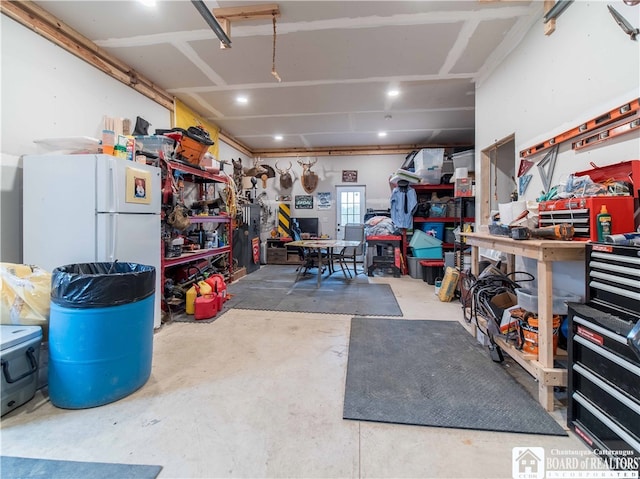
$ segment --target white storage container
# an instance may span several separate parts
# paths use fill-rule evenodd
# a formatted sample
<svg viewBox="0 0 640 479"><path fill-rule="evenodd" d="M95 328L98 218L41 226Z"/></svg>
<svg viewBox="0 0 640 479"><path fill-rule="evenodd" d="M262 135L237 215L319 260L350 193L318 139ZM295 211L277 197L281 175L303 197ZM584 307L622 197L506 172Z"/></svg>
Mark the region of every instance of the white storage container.
<svg viewBox="0 0 640 479"><path fill-rule="evenodd" d="M554 290L553 294L552 309L552 314L563 315L567 315L567 302L579 302L583 299L580 296L570 293L558 290ZM522 288L518 288L516 291L518 305L522 308L533 313L538 313L538 294L537 290L533 289L530 290Z"/></svg>
<svg viewBox="0 0 640 479"><path fill-rule="evenodd" d="M436 168L441 169L444 161L444 148L424 148L419 150L413 159L414 167L414 171L417 172L420 170L428 170L432 168Z"/></svg>
<svg viewBox="0 0 640 479"><path fill-rule="evenodd" d="M420 176L422 184L431 184L433 185L440 184L441 180L441 168L437 167L431 167L427 169L422 169L416 170L416 174Z"/></svg>
<svg viewBox="0 0 640 479"><path fill-rule="evenodd" d="M452 154L451 158L453 162L454 169L459 168L467 168L468 172L475 172L475 150L473 149L462 152Z"/></svg>
<svg viewBox="0 0 640 479"><path fill-rule="evenodd" d="M0 354L2 369L1 415L8 413L33 398L38 384L39 358L42 338L42 329L38 326L28 326L0 325Z"/></svg>

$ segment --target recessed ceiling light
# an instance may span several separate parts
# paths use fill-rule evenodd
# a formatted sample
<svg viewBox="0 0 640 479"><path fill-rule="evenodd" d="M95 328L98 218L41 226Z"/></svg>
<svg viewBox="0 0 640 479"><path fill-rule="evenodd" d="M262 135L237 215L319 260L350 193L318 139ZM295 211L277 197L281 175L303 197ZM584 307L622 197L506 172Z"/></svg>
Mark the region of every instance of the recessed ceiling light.
<svg viewBox="0 0 640 479"><path fill-rule="evenodd" d="M278 141L282 141L283 140L283 136L281 135L274 135L274 140Z"/></svg>
<svg viewBox="0 0 640 479"><path fill-rule="evenodd" d="M236 98L236 102L240 104L247 104L248 102L248 98L245 96L237 96Z"/></svg>
<svg viewBox="0 0 640 479"><path fill-rule="evenodd" d="M382 132L378 132L378 137L385 137L387 136L387 132L381 131Z"/></svg>
<svg viewBox="0 0 640 479"><path fill-rule="evenodd" d="M400 93L399 90L395 89L390 89L392 90L388 90L387 95L390 97L395 97L399 96Z"/></svg>
<svg viewBox="0 0 640 479"><path fill-rule="evenodd" d="M138 0L140 3L147 7L155 7L157 3L156 0Z"/></svg>

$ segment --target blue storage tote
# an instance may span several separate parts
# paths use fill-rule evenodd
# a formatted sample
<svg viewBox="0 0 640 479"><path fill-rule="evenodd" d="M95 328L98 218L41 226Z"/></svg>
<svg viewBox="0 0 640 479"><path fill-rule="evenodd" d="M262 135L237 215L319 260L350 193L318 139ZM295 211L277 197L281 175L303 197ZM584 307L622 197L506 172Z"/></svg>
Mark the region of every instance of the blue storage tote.
<svg viewBox="0 0 640 479"><path fill-rule="evenodd" d="M409 245L412 249L414 257L425 259L442 259L442 241L432 236L431 236L420 230L415 230L410 241Z"/></svg>
<svg viewBox="0 0 640 479"><path fill-rule="evenodd" d="M420 229L426 233L444 242L445 224L440 222L425 222L420 224Z"/></svg>

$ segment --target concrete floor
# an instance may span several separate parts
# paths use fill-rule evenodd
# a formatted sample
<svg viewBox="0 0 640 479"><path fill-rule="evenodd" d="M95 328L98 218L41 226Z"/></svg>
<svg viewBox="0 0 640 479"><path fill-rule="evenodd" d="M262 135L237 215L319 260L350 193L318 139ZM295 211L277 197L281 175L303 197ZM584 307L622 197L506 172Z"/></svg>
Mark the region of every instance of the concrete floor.
<svg viewBox="0 0 640 479"><path fill-rule="evenodd" d="M512 447L520 446L570 450L587 450L575 435L560 437L412 426L342 420L342 412L351 316L235 310L227 312L212 323L168 323L155 333L152 375L145 386L124 399L98 408L65 411L52 406L42 389L32 401L3 417L0 423L1 450L3 455L68 460L163 465L159 478L269 477L320 478L377 477L400 478L512 478ZM390 283L406 319L460 319L461 311L459 302L441 303L434 294L433 286L408 276L400 278L374 277L369 281ZM522 377L536 391L532 379L525 373ZM562 409L553 414L563 424Z"/></svg>

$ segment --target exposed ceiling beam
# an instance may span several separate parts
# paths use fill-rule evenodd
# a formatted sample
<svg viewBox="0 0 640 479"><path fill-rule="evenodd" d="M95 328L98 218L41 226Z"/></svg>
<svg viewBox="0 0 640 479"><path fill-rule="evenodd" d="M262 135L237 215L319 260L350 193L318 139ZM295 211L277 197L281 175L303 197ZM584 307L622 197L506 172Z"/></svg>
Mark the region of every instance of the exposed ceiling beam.
<svg viewBox="0 0 640 479"><path fill-rule="evenodd" d="M400 154L405 155L414 150L425 148L435 148L468 147L474 146L470 144L414 144L412 145L389 145L381 146L377 145L311 148L268 149L257 149L253 150L253 154L262 158L295 157L298 156L357 156L380 155L393 155Z"/></svg>
<svg viewBox="0 0 640 479"><path fill-rule="evenodd" d="M230 21L237 21L261 19L270 19L274 16L279 17L280 13L278 4L262 4L258 5L248 5L235 7L219 8L212 9L213 14L218 20L222 19L226 19Z"/></svg>
<svg viewBox="0 0 640 479"><path fill-rule="evenodd" d="M276 4L265 4L263 5L248 5L236 7L218 8L212 10L213 15L223 30L227 37L231 38L231 25L233 21L241 21L261 19L272 19L280 16L279 6ZM221 49L230 48L230 45L221 42Z"/></svg>
<svg viewBox="0 0 640 479"><path fill-rule="evenodd" d="M0 11L4 14L112 77L151 99L173 112L173 96L165 91L121 61L106 52L86 38L31 1L1 1L0 6Z"/></svg>
<svg viewBox="0 0 640 479"><path fill-rule="evenodd" d="M223 141L232 147L250 157L254 157L255 153L243 144L238 141L234 138L226 134L224 131L220 130L218 133L218 137L220 141Z"/></svg>

